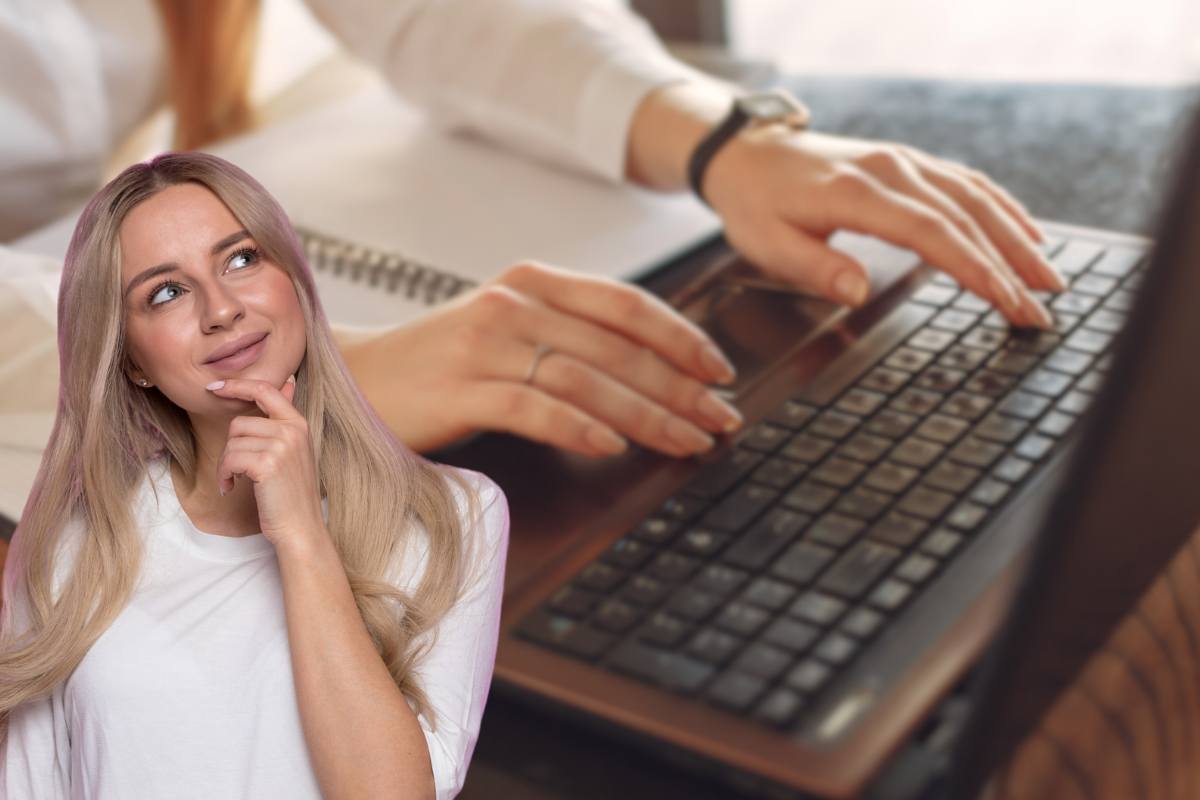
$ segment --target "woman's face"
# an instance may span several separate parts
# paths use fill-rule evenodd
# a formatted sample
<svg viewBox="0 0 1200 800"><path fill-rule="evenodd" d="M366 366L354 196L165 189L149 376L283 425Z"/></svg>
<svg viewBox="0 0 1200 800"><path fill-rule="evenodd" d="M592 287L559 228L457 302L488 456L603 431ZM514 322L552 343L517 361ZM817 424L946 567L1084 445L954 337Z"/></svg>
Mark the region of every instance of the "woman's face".
<svg viewBox="0 0 1200 800"><path fill-rule="evenodd" d="M292 281L283 267L267 259L222 201L206 187L192 182L167 187L133 208L119 228L123 300L126 318L126 342L133 364L128 374L138 390L149 391L136 383L142 377L185 411L207 415L228 415L230 402L205 389L206 384L224 378L255 378L280 386L299 368L306 346L303 314ZM238 361L209 363L216 351L247 336L254 338L266 337Z"/></svg>

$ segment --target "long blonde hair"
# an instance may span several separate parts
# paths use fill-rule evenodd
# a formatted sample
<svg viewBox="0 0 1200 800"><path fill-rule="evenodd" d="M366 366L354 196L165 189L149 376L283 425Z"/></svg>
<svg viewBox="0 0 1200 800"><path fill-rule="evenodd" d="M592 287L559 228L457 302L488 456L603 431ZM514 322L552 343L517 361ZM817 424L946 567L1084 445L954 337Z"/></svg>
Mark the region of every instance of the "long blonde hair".
<svg viewBox="0 0 1200 800"><path fill-rule="evenodd" d="M427 697L415 679L414 666L433 643L432 628L459 597L465 581L464 565L476 559L463 533L478 515L478 499L457 471L429 461L402 445L360 393L332 338L301 244L283 209L257 181L236 166L209 153L166 153L126 168L95 195L80 216L67 251L58 298L59 395L54 427L9 550L0 615L0 745L6 739L10 711L21 703L44 696L69 677L88 650L127 605L142 569L143 549L133 512L134 494L152 459L165 454L176 461L189 482L195 479L196 445L187 415L157 390L133 387L123 369L128 362L121 285L120 226L131 209L164 188L186 182L201 184L222 200L268 258L289 271L305 318L307 350L296 374L295 405L307 419L323 494L328 498L328 528L344 566L361 615L396 684L421 712L428 711ZM402 591L384 579L394 569L416 522L428 533L428 548L422 580L410 591ZM81 520L84 532L57 599L54 582L73 517ZM455 490L465 493L467 512L460 518Z"/></svg>

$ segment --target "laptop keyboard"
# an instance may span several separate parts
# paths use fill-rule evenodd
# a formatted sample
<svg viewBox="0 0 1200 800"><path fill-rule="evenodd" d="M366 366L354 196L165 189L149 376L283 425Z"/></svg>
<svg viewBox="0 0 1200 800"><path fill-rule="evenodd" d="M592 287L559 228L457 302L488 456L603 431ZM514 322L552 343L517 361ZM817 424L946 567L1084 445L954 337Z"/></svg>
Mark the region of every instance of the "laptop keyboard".
<svg viewBox="0 0 1200 800"><path fill-rule="evenodd" d="M584 568L516 626L517 635L565 654L779 728L791 728L821 693L981 531L1015 488L1032 477L1062 444L1100 385L1112 339L1124 323L1148 253L1082 239L1053 239L1043 249L1070 284L1066 292L1045 296L1056 319L1055 331L1013 330L998 312L939 273L908 300L931 315L920 327L863 369L827 403L815 403L802 392L744 431L726 456L702 468L686 486Z"/></svg>

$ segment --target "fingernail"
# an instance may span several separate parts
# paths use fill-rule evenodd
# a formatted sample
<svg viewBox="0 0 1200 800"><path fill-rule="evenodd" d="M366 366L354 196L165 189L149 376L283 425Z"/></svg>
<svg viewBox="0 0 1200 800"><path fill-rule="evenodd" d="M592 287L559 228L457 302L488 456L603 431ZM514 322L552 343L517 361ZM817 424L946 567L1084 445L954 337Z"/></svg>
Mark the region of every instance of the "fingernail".
<svg viewBox="0 0 1200 800"><path fill-rule="evenodd" d="M706 343L701 350L701 355L706 369L713 378L723 384L731 383L737 375L733 366L713 343Z"/></svg>
<svg viewBox="0 0 1200 800"><path fill-rule="evenodd" d="M670 417L667 421L665 431L669 439L685 450L692 452L702 452L711 449L714 444L713 437L693 425L678 417Z"/></svg>
<svg viewBox="0 0 1200 800"><path fill-rule="evenodd" d="M602 452L610 454L617 454L623 452L627 447L627 441L607 427L593 425L587 429L585 436L588 442L594 447Z"/></svg>
<svg viewBox="0 0 1200 800"><path fill-rule="evenodd" d="M1031 298L1037 319L1041 323L1044 328L1049 330L1055 327L1054 319L1044 304L1043 304L1035 298Z"/></svg>
<svg viewBox="0 0 1200 800"><path fill-rule="evenodd" d="M296 380L295 379L295 375L293 374L291 375L290 375L287 381L288 382L295 384Z"/></svg>
<svg viewBox="0 0 1200 800"><path fill-rule="evenodd" d="M850 269L843 269L835 278L833 285L834 294L840 302L853 306L861 304L866 298L868 291L867 281L857 271Z"/></svg>
<svg viewBox="0 0 1200 800"><path fill-rule="evenodd" d="M1066 289L1067 285L1064 277L1048 260L1043 257L1041 263L1045 272L1050 279L1055 291L1062 291Z"/></svg>
<svg viewBox="0 0 1200 800"><path fill-rule="evenodd" d="M725 432L731 432L741 427L744 420L741 414L733 407L713 392L705 392L701 396L698 406L701 413L714 424L718 426Z"/></svg>
<svg viewBox="0 0 1200 800"><path fill-rule="evenodd" d="M219 493L222 497L226 494L222 486L219 486Z"/></svg>
<svg viewBox="0 0 1200 800"><path fill-rule="evenodd" d="M219 380L210 383L206 385L206 389L213 390L221 388L225 385L225 380Z"/></svg>

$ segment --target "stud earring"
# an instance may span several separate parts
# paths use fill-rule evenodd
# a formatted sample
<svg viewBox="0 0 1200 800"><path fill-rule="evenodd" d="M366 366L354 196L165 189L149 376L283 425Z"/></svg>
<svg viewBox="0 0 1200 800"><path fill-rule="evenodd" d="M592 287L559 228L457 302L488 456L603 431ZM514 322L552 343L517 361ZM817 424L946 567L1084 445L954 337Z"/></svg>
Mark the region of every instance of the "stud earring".
<svg viewBox="0 0 1200 800"><path fill-rule="evenodd" d="M148 381L144 378L138 380L139 385L140 385L144 387L148 385Z"/></svg>

